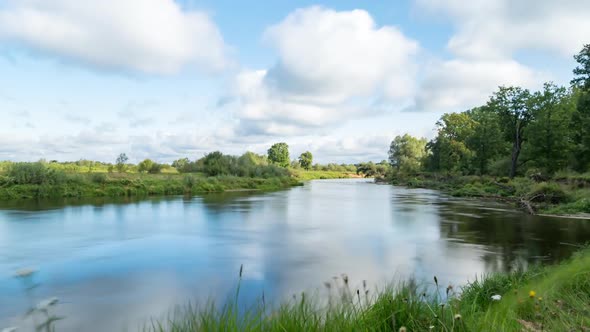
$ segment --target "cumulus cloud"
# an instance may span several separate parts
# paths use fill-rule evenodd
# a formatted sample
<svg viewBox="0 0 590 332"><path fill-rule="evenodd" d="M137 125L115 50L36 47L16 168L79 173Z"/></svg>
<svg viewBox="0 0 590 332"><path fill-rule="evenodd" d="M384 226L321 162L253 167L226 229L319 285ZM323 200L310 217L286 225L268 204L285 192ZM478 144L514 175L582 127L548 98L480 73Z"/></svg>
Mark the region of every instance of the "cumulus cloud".
<svg viewBox="0 0 590 332"><path fill-rule="evenodd" d="M443 14L449 19L455 28L455 33L448 39L447 48L454 56L453 60L437 61L425 67L424 76L415 98L415 104L411 109L431 111L459 111L483 103L491 93L501 85L518 85L530 88L537 88L542 81L552 79L545 73L534 69L516 61L514 55L520 51L545 51L569 58L579 50L590 34L590 2L582 0L548 1L524 0L520 1L500 0L496 1L476 0L467 2L458 0L415 0L416 5L422 11L439 16Z"/></svg>
<svg viewBox="0 0 590 332"><path fill-rule="evenodd" d="M416 95L415 104L412 109L422 111L461 111L465 108L483 104L497 87L501 85L512 85L530 87L535 87L542 82L543 76L535 71L511 59L503 60L469 60L460 58L447 61L436 61L427 67L425 77L421 85L421 89Z"/></svg>
<svg viewBox="0 0 590 332"><path fill-rule="evenodd" d="M266 78L275 88L290 94L290 97L307 99L315 97L321 102L341 102L354 96L372 95L375 91L393 97L403 97L409 95L413 76L413 65L412 56L418 52L418 43L404 36L396 27L390 26L377 27L369 13L363 10L344 11L340 12L319 7L312 7L297 10L290 14L281 22L267 29L264 39L278 51L280 61L269 72Z"/></svg>
<svg viewBox="0 0 590 332"><path fill-rule="evenodd" d="M587 40L590 33L590 2L583 0L546 1L528 0L513 1L509 0L499 0L495 1L477 0L467 2L458 0L415 0L418 6L432 13L447 13L456 27L456 34L448 41L448 48L455 54L465 57L490 58L502 58L509 57L516 51L524 49L549 50L569 58L578 51Z"/></svg>
<svg viewBox="0 0 590 332"><path fill-rule="evenodd" d="M172 0L95 0L89 1L67 0L9 0L0 7L0 40L11 41L53 55L104 68L130 70L140 72L162 74L172 73L187 65L195 65L209 70L223 68L228 62L226 55L226 47L219 31L207 14L197 11L184 11Z"/></svg>
<svg viewBox="0 0 590 332"><path fill-rule="evenodd" d="M263 39L278 52L278 62L268 70L245 70L236 77L233 97L223 99L220 106L234 106L236 116L239 120L239 132L243 134L294 135L304 131L339 123L351 118L370 114L372 101L377 98L391 100L398 100L409 97L412 92L416 67L413 58L419 50L418 43L406 37L394 26L378 27L370 15L365 10L337 11L320 7L311 7L294 11L279 23L268 28Z"/></svg>

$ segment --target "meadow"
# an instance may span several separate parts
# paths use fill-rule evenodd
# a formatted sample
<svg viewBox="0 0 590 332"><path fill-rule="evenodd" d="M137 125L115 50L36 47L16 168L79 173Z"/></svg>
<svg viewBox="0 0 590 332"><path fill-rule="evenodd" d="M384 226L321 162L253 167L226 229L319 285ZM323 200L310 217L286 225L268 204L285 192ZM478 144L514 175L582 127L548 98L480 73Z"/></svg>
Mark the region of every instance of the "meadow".
<svg viewBox="0 0 590 332"><path fill-rule="evenodd" d="M301 181L316 179L329 179L356 176L354 172L344 171L289 169L279 168L272 165L254 165L249 168L243 167L233 174L223 172L212 174L202 171L183 173L168 165L164 165L157 173L140 172L137 165L126 165L124 172L115 170L113 165L94 162L90 167L87 162L70 163L46 162L23 163L4 162L0 164L0 200L36 199L43 198L123 197L170 195L189 195L214 192L259 190L264 191L284 189L301 184Z"/></svg>

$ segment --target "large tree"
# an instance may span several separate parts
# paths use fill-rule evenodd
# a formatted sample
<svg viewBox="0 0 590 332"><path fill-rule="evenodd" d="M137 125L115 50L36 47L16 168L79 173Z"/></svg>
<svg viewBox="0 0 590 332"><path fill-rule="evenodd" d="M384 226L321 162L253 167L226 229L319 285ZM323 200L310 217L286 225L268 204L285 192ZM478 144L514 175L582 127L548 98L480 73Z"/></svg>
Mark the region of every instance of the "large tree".
<svg viewBox="0 0 590 332"><path fill-rule="evenodd" d="M307 170L309 170L312 164L313 160L313 156L311 152L307 151L301 154L298 159L301 167Z"/></svg>
<svg viewBox="0 0 590 332"><path fill-rule="evenodd" d="M390 145L389 154L389 162L396 170L406 172L414 172L420 170L423 159L426 153L425 148L427 140L423 138L417 138L407 134L400 136L396 136Z"/></svg>
<svg viewBox="0 0 590 332"><path fill-rule="evenodd" d="M590 44L584 46L582 50L573 58L578 62L578 66L573 71L575 76L572 82L574 89L577 102L576 110L573 116L573 120L571 126L573 130L574 153L576 164L573 166L579 171L586 171L590 165Z"/></svg>
<svg viewBox="0 0 590 332"><path fill-rule="evenodd" d="M469 149L467 143L473 134L477 123L468 114L469 113L450 113L444 114L436 124L438 134L435 138L436 142L429 145L437 144L438 160L438 165L440 170L449 171L459 171L465 173L469 172L470 165L474 152Z"/></svg>
<svg viewBox="0 0 590 332"><path fill-rule="evenodd" d="M572 96L566 88L557 86L551 83L546 83L542 91L534 93L531 100L533 119L525 132L529 141L524 149L527 160L531 160L535 166L550 174L566 167L569 159L569 154L572 149L572 137L570 127L572 116L575 110L575 105Z"/></svg>
<svg viewBox="0 0 590 332"><path fill-rule="evenodd" d="M274 143L268 150L268 160L272 163L278 165L282 167L288 167L290 163L289 148L287 144L283 142L279 143Z"/></svg>
<svg viewBox="0 0 590 332"><path fill-rule="evenodd" d="M573 71L575 77L573 79L571 83L576 86L581 88L587 91L590 91L590 44L586 44L583 48L574 58L578 64L578 65Z"/></svg>
<svg viewBox="0 0 590 332"><path fill-rule="evenodd" d="M486 106L481 106L468 111L467 113L472 120L476 122L473 132L467 141L467 147L474 152L472 160L472 167L479 175L487 174L490 162L500 156L506 149L505 141L502 137L502 132L498 115Z"/></svg>
<svg viewBox="0 0 590 332"><path fill-rule="evenodd" d="M523 143L526 140L524 131L533 118L533 113L531 109L531 93L526 89L518 87L501 87L494 94L487 105L499 115L507 139L512 145L512 149L509 176L512 178L516 175L519 164L519 159Z"/></svg>

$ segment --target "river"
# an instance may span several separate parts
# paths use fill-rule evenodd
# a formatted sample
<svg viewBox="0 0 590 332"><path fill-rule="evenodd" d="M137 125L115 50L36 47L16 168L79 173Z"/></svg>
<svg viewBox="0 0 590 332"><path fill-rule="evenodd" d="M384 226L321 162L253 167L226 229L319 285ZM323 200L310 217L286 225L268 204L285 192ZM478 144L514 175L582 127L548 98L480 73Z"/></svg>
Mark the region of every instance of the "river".
<svg viewBox="0 0 590 332"><path fill-rule="evenodd" d="M24 267L35 268L33 279L38 285L32 292L33 301L55 296L61 300L56 312L66 318L58 323L59 331L104 331L133 330L151 317L164 317L175 305L214 299L221 302L235 291L240 265L244 266L240 298L243 303L254 303L264 291L267 301L276 303L298 292L320 290L324 282L346 272L354 288L366 280L370 286L378 286L412 277L421 282L431 282L435 274L441 284L461 285L485 273L508 270L535 263L555 263L571 255L580 244L590 240L590 221L527 215L501 203L453 198L432 190L403 188L376 184L364 179L310 181L303 186L271 193L227 193L190 197L173 197L120 201L104 199L0 203L0 327L20 324L28 303L21 280L13 277L15 271Z"/></svg>

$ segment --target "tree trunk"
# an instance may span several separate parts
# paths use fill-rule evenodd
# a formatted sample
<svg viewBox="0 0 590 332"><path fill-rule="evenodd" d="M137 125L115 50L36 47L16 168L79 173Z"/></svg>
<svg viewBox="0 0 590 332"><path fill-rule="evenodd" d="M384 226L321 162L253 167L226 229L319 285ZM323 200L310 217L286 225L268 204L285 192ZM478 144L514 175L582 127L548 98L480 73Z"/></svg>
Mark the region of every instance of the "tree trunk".
<svg viewBox="0 0 590 332"><path fill-rule="evenodd" d="M509 173L510 178L514 178L516 176L517 166L519 156L521 149L522 141L522 137L521 133L520 124L518 124L516 128L515 139L514 143L513 144L513 149L511 159L511 164L510 175Z"/></svg>

